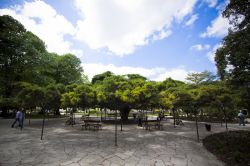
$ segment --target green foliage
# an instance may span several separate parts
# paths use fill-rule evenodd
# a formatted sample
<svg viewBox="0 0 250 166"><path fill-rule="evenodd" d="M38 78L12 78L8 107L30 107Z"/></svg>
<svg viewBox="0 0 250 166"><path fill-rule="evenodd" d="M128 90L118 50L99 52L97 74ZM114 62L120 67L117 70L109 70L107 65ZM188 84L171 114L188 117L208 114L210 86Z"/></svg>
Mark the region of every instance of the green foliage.
<svg viewBox="0 0 250 166"><path fill-rule="evenodd" d="M139 79L145 81L148 79L146 78L145 77L138 74L128 74L124 76L126 77L130 80Z"/></svg>
<svg viewBox="0 0 250 166"><path fill-rule="evenodd" d="M57 85L53 84L46 86L46 95L47 105L47 109L52 110L53 110L55 115L60 115L59 111L61 104L61 95L63 91L62 87L63 86L59 84Z"/></svg>
<svg viewBox="0 0 250 166"><path fill-rule="evenodd" d="M214 76L214 74L210 72L205 70L205 71L198 73L188 73L188 75L186 79L187 80L194 84L195 85L202 84L200 83L207 82L211 82L215 80L216 76Z"/></svg>
<svg viewBox="0 0 250 166"><path fill-rule="evenodd" d="M21 89L17 95L17 99L20 107L27 109L33 109L36 107L40 107L43 109L49 108L48 107L48 97L46 93L46 89L38 86L37 85L24 82L22 83L20 83L20 89Z"/></svg>
<svg viewBox="0 0 250 166"><path fill-rule="evenodd" d="M34 91L35 93L36 88L38 88L38 86L30 84L30 83L29 83L24 82L20 83L20 88L21 90L19 92L17 96L18 104L19 102L20 107L27 109L31 109L36 107L37 106L36 101L33 100L33 97L36 97Z"/></svg>
<svg viewBox="0 0 250 166"><path fill-rule="evenodd" d="M79 58L78 59L75 55L69 54L61 55L61 56L54 53L50 53L51 58L48 64L48 69L47 73L54 79L56 84L60 83L65 85L74 84L78 84L82 83L82 74L83 70L81 66L81 62Z"/></svg>
<svg viewBox="0 0 250 166"><path fill-rule="evenodd" d="M158 87L160 91L167 90L167 89L177 87L186 85L185 84L185 83L180 81L171 79L172 78L168 78L162 82L158 83L159 84Z"/></svg>
<svg viewBox="0 0 250 166"><path fill-rule="evenodd" d="M89 80L88 76L84 74L82 74L82 79L81 77L82 83L90 84L91 82Z"/></svg>
<svg viewBox="0 0 250 166"><path fill-rule="evenodd" d="M188 114L190 113L198 115L199 111L205 110L208 115L210 110L212 116L221 115L221 113L234 116L235 109L249 107L249 91L246 91L242 88L234 88L221 81L214 81L215 77L211 72L207 71L199 73L190 73L187 79L193 83L192 85L169 78L162 82L151 81L144 77L138 74L116 75L109 71L94 76L91 83L83 73L80 59L71 54L59 55L47 52L44 42L35 35L27 30L17 21L9 16L0 16L0 109L5 110L20 107L27 109L33 109L37 107L48 110L52 110L55 114L59 114L59 108L69 108L74 111L79 107L83 109L94 108L108 108L112 110L119 110L123 119L127 119L131 109L139 109L143 110L156 109L174 109L183 111ZM235 66L229 75L236 79L247 81L249 74L249 55L249 35L244 31L248 31L248 24L244 22L244 26L239 26L237 30L231 32L229 36L225 39L223 47L217 51L216 59L221 78L226 74L223 72L228 64ZM229 3L237 3L235 0ZM241 41L234 43L236 39Z"/></svg>
<svg viewBox="0 0 250 166"><path fill-rule="evenodd" d="M101 74L95 75L92 79L92 84L93 84L103 81L104 79L113 75L113 73L109 71L105 72Z"/></svg>
<svg viewBox="0 0 250 166"><path fill-rule="evenodd" d="M75 92L78 98L79 98L78 102L78 106L84 109L84 108L88 108L94 106L96 102L96 94L94 90L90 84L83 84L79 85L79 86L75 88Z"/></svg>
<svg viewBox="0 0 250 166"><path fill-rule="evenodd" d="M36 84L40 85L45 84L42 72L43 66L47 57L47 53L44 42L35 35L25 29L21 23L9 16L3 15L5 16L0 16L0 95L2 99L0 106L3 112L2 116L6 116L7 110L11 109L16 108L20 106L16 96L19 93L18 82L28 82L32 84ZM27 107L27 103L22 103L23 106Z"/></svg>
<svg viewBox="0 0 250 166"><path fill-rule="evenodd" d="M62 94L61 100L61 104L62 108L67 109L67 108L76 109L79 99L76 93L74 92L70 92Z"/></svg>
<svg viewBox="0 0 250 166"><path fill-rule="evenodd" d="M250 2L247 0L240 0L242 1L235 0L231 0L224 11L223 16L229 19L231 24L234 26L232 30L230 30L229 34L224 38L222 47L217 50L216 53L215 59L218 70L219 75L222 80L226 78L232 80L239 85L243 85L245 84L249 85L250 79L250 55L249 57L250 51L250 15L249 17L250 9ZM230 70L227 70L228 65L231 65ZM229 78L225 77L229 72Z"/></svg>
<svg viewBox="0 0 250 166"><path fill-rule="evenodd" d="M29 109L31 110L37 108L35 107L40 107L43 109L49 110L53 110L54 112L54 114L59 114L59 109L61 104L60 101L61 98L60 85L55 85L53 84L43 88L37 85L28 83L26 82L22 82L18 85L20 86L20 90L16 97L20 108Z"/></svg>
<svg viewBox="0 0 250 166"><path fill-rule="evenodd" d="M250 161L250 132L248 131L228 131L230 132L220 133L214 134L207 137L203 140L203 143L206 148L213 153L219 158L227 164L225 165L232 166L244 166L249 165Z"/></svg>
<svg viewBox="0 0 250 166"><path fill-rule="evenodd" d="M240 0L242 1L235 0L231 0L229 4L227 6L223 13L223 16L229 19L231 24L233 24L235 28L240 29L238 30L244 29L248 27L249 27L250 19L250 4L249 0ZM243 17L243 21L242 19Z"/></svg>
<svg viewBox="0 0 250 166"><path fill-rule="evenodd" d="M115 110L115 109L119 110L122 106L123 102L122 104L121 96L119 96L119 89L123 88L123 83L125 80L126 79L122 76L108 76L110 77L106 77L103 81L103 88L105 97L104 97L106 100L106 104L108 104L108 108Z"/></svg>
<svg viewBox="0 0 250 166"><path fill-rule="evenodd" d="M81 66L81 60L72 54L67 54L60 56L54 53L47 53L44 42L35 35L25 29L21 23L11 17L12 16L4 16L0 16L0 100L0 109L2 109L4 114L10 109L18 107L31 108L38 106L44 109L54 110L57 115L59 113L61 94L65 92L65 85L82 83L84 77L82 75L83 70ZM84 81L87 81L86 77Z"/></svg>
<svg viewBox="0 0 250 166"><path fill-rule="evenodd" d="M174 102L176 99L176 97L172 94L166 91L162 91L160 94L160 106L165 109L172 109L174 106Z"/></svg>
<svg viewBox="0 0 250 166"><path fill-rule="evenodd" d="M13 84L18 81L23 81L35 83L40 83L38 76L40 74L38 70L41 68L41 64L43 64L43 59L46 55L46 51L44 43L36 36L30 32L27 32L24 28L20 23L9 16L0 16L0 81L0 87L1 93L7 98L11 97L13 92Z"/></svg>

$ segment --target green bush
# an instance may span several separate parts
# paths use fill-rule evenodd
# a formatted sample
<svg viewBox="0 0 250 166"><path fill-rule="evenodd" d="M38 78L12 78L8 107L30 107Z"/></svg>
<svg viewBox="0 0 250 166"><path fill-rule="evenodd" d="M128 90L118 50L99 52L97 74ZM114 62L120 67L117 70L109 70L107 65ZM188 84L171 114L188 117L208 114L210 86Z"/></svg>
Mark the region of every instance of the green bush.
<svg viewBox="0 0 250 166"><path fill-rule="evenodd" d="M230 132L219 133L211 135L207 137L203 140L203 143L206 148L213 153L219 158L227 164L225 165L232 166L245 166L250 165L250 131L228 131Z"/></svg>

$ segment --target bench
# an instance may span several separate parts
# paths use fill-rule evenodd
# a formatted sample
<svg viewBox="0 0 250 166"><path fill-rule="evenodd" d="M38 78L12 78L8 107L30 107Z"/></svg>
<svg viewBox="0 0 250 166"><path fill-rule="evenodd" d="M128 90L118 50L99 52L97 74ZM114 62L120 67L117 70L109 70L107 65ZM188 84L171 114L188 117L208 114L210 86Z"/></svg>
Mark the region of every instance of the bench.
<svg viewBox="0 0 250 166"><path fill-rule="evenodd" d="M145 120L147 121L143 121L143 128L147 130L151 130L152 127L155 127L156 129L163 130L163 126L160 122L160 120Z"/></svg>
<svg viewBox="0 0 250 166"><path fill-rule="evenodd" d="M90 115L89 114L85 114L84 116L83 114L80 120L83 121L87 119L89 119Z"/></svg>
<svg viewBox="0 0 250 166"><path fill-rule="evenodd" d="M102 129L102 125L101 121L97 120L84 120L84 124L82 124L82 130L84 127L85 130L89 129L90 130L92 126L94 130L97 130Z"/></svg>

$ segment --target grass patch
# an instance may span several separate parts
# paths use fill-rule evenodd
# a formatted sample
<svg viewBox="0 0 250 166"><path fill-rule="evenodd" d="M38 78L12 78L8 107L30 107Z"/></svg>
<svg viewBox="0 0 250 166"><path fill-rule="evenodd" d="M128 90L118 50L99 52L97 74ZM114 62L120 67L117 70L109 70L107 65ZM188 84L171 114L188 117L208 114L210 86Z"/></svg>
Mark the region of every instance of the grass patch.
<svg viewBox="0 0 250 166"><path fill-rule="evenodd" d="M227 166L250 166L250 131L228 131L230 132L226 132L214 134L207 137L203 140L203 143L206 148L220 159L225 162Z"/></svg>

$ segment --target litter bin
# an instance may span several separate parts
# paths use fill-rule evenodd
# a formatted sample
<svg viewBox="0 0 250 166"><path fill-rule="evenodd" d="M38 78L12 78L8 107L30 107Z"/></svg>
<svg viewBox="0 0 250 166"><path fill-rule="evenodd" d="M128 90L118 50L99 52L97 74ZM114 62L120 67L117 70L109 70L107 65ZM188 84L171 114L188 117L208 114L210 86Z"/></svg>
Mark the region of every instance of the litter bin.
<svg viewBox="0 0 250 166"><path fill-rule="evenodd" d="M205 124L205 127L207 131L211 131L211 125L209 124Z"/></svg>

